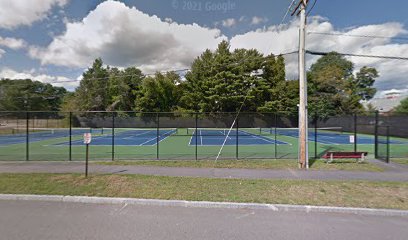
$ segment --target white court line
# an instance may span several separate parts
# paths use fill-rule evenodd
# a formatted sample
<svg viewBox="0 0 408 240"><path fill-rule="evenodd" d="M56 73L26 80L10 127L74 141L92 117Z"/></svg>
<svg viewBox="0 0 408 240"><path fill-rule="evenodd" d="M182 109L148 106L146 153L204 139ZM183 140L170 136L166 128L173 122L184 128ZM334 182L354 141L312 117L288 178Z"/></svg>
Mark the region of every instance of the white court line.
<svg viewBox="0 0 408 240"><path fill-rule="evenodd" d="M139 145L137 146L143 146L143 144L145 144L151 141L156 140L156 143L155 144L151 145L146 145L149 146L153 146L157 145L158 142L159 143L167 138L171 136L172 135L168 135L166 136L157 142L157 138L158 138L157 136L150 140ZM171 133L172 131L170 130L166 132L164 133ZM161 136L159 134L159 140Z"/></svg>
<svg viewBox="0 0 408 240"><path fill-rule="evenodd" d="M253 135L244 131L242 132L248 134L248 136L252 136L256 139L257 138L273 144L277 144L277 142L275 142L280 140L278 140L270 139L265 137ZM280 141L281 142L286 143L288 145L293 145L291 144L286 142ZM279 144L282 145L284 144ZM242 131L241 129L240 131ZM274 142L271 142L272 141Z"/></svg>
<svg viewBox="0 0 408 240"><path fill-rule="evenodd" d="M242 136L252 139L260 139L267 143L279 145L288 145L292 146L292 144L283 141L271 139L265 137L259 136L254 135L241 130L238 130L241 132L247 134ZM220 144L215 145L209 144L203 144L203 139L202 141L203 136L201 130L199 130L200 132L201 146L220 146ZM212 136L207 136L206 139L211 140L220 140L222 136L216 136L210 137ZM250 143L248 144L241 144L242 146L253 145L261 145L263 144L255 143ZM190 139L189 146L195 146L195 144L192 144L192 139L194 135L195 131ZM236 143L235 143L231 145L236 145ZM232 139L230 136L229 139ZM229 143L228 146L231 146ZM280 143L277 142L279 141Z"/></svg>

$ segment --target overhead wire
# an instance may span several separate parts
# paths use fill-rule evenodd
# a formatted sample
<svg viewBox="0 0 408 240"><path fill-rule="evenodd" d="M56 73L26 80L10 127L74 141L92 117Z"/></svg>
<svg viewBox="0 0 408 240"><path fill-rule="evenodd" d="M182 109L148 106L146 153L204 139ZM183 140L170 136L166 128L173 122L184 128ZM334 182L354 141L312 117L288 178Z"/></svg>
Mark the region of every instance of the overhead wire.
<svg viewBox="0 0 408 240"><path fill-rule="evenodd" d="M358 57L373 58L385 59L400 60L408 60L408 57L398 56L391 56L375 55L361 54L345 53L341 53L335 52L338 54L344 56ZM318 51L306 50L307 55L308 54L315 55L324 56L329 54L329 52L322 52Z"/></svg>
<svg viewBox="0 0 408 240"><path fill-rule="evenodd" d="M373 38L386 39L403 40L407 40L408 42L408 37L404 37L388 36L370 35L348 34L346 33L324 32L320 32L312 31L308 31L307 35L315 34L313 35L318 35L337 36L344 36L349 37L368 38Z"/></svg>
<svg viewBox="0 0 408 240"><path fill-rule="evenodd" d="M317 2L317 0L314 0L314 1L311 7L308 11L306 15L306 17L310 15L311 12L314 8Z"/></svg>

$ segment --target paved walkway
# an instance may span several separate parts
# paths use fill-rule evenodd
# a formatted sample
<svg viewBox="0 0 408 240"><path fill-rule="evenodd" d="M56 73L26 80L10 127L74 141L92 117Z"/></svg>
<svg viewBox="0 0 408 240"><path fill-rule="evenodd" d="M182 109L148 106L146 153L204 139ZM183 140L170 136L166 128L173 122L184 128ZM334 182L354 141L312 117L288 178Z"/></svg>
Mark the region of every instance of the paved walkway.
<svg viewBox="0 0 408 240"><path fill-rule="evenodd" d="M408 168L389 167L385 172L368 172L346 171L333 171L311 170L307 171L290 169L282 170L245 169L198 168L157 167L151 166L111 166L91 164L89 167L89 173L138 174L162 176L206 177L211 178L232 178L255 179L305 179L328 180L361 180L384 181L397 181L408 182ZM4 163L0 163L0 173L84 173L84 162L36 162Z"/></svg>

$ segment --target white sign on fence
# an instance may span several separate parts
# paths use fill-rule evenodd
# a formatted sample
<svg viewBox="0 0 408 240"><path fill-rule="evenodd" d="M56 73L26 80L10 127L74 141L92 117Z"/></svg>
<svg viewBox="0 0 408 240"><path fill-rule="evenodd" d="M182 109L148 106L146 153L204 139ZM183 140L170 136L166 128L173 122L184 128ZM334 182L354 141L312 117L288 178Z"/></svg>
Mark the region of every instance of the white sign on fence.
<svg viewBox="0 0 408 240"><path fill-rule="evenodd" d="M92 139L92 137L91 133L84 133L84 144L90 144Z"/></svg>
<svg viewBox="0 0 408 240"><path fill-rule="evenodd" d="M350 143L355 143L355 136L354 135L350 135L349 138Z"/></svg>

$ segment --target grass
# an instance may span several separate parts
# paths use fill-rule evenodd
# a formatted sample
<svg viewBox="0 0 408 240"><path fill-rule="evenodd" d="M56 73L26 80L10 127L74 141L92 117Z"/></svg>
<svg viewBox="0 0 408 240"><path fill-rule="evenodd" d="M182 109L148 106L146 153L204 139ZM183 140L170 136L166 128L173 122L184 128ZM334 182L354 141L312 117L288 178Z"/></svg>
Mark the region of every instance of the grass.
<svg viewBox="0 0 408 240"><path fill-rule="evenodd" d="M213 160L201 160L197 161L191 160L182 160L160 161L155 160L145 161L121 161L97 162L94 164L107 165L123 165L146 166L171 167L180 167L203 168L229 168L252 169L297 169L298 165L296 160L289 160L282 159L278 160L221 160L216 162ZM357 171L366 171L379 172L384 171L384 169L372 163L366 162L358 163L354 160L346 160L338 161L328 164L321 160L310 160L310 170L334 170Z"/></svg>
<svg viewBox="0 0 408 240"><path fill-rule="evenodd" d="M120 197L155 199L172 199L202 201L217 201L286 204L297 204L331 206L401 209L408 209L408 183L400 182L338 181L296 180L252 180L230 179L215 179L184 177L171 177L136 175L92 175L87 179L78 174L0 174L0 193L7 194L43 194Z"/></svg>
<svg viewBox="0 0 408 240"><path fill-rule="evenodd" d="M406 159L391 159L392 162L395 162L401 164L407 164L408 166L408 158L404 158Z"/></svg>

